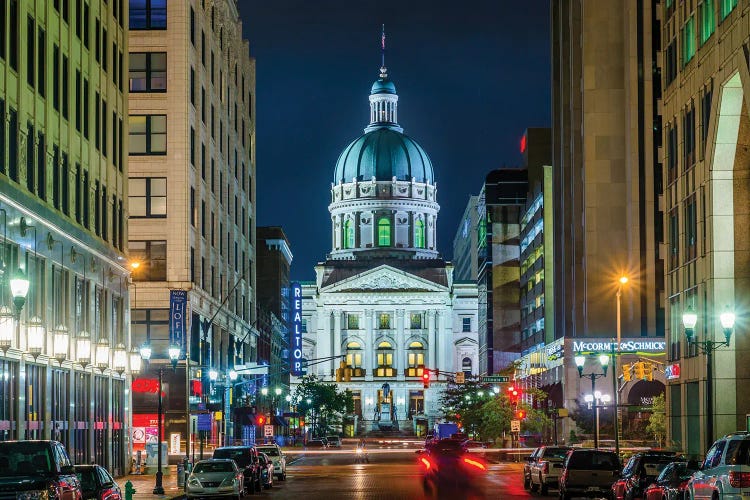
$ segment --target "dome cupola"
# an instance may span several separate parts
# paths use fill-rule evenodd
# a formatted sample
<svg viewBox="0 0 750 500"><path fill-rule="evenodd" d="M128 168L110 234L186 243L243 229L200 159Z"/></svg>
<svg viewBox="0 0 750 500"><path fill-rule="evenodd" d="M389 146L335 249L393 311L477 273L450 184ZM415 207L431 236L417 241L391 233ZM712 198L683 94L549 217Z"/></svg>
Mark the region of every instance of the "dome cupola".
<svg viewBox="0 0 750 500"><path fill-rule="evenodd" d="M331 259L383 258L415 259L434 258L439 256L436 245L436 222L439 206L436 201L436 187L432 163L422 147L404 133L397 120L398 98L395 85L389 77L383 57L378 79L372 85L369 96L370 121L363 134L348 145L339 157L336 165L329 209L331 215L333 233ZM385 37L383 33L383 54Z"/></svg>

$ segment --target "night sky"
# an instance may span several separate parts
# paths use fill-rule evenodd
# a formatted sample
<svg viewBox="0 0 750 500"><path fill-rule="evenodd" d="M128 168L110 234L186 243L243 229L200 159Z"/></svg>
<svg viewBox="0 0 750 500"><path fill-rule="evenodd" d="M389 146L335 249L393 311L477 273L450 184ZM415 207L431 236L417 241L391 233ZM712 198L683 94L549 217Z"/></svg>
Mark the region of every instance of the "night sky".
<svg viewBox="0 0 750 500"><path fill-rule="evenodd" d="M293 254L292 279L313 280L315 263L324 260L331 247L331 225L327 208L336 160L345 147L360 134L369 121L368 89L377 78L380 65L380 26L386 24L386 64L399 96L399 121L405 132L424 148L433 162L438 189L438 247L445 259L452 259L452 242L470 194L478 194L486 173L495 168L521 164L519 142L525 128L550 125L549 0L508 1L504 0L238 0L244 31L257 65L257 225L281 225L289 238Z"/></svg>

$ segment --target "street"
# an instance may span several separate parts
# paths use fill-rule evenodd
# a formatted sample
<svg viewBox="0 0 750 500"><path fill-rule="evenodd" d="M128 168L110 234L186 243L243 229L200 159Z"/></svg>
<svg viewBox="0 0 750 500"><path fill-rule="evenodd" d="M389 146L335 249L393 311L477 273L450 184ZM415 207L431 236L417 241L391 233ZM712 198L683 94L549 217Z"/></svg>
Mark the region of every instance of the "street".
<svg viewBox="0 0 750 500"><path fill-rule="evenodd" d="M355 464L354 451L350 449L298 453L290 457L293 461L288 467L287 482L275 482L272 490L267 490L262 494L279 498L332 499L344 498L367 499L385 498L392 499L444 498L495 498L512 499L529 498L533 495L523 490L521 475L522 464L489 463L487 477L473 493L464 491L434 492L430 496L424 492L422 484L422 472L413 449L378 449L369 451L369 464Z"/></svg>

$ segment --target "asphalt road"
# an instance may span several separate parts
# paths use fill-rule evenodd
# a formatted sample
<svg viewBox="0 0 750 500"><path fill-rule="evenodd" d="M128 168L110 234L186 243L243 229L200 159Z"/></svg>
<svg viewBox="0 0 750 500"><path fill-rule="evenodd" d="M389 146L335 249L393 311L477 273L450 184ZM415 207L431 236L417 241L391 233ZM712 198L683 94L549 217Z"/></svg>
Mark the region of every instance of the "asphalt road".
<svg viewBox="0 0 750 500"><path fill-rule="evenodd" d="M421 499L448 498L452 500L489 498L514 500L531 498L537 495L524 491L521 478L521 464L489 463L485 477L477 483L476 491L423 491L422 468L413 449L374 449L369 452L369 463L356 464L353 449L308 452L294 455L287 471L287 482L275 482L273 489L265 491L258 497L295 498L306 500L321 499L325 500L344 499L366 500L373 499Z"/></svg>

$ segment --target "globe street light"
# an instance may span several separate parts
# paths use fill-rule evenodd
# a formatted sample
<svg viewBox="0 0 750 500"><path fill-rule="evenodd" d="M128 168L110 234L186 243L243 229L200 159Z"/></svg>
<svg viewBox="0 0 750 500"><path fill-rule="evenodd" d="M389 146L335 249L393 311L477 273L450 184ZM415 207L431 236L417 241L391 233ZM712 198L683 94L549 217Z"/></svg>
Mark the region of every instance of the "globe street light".
<svg viewBox="0 0 750 500"><path fill-rule="evenodd" d="M727 304L724 311L720 315L720 321L723 331L725 337L725 341L715 341L707 339L700 341L696 340L695 335L695 327L699 318L691 306L684 312L682 317L686 340L689 345L695 345L706 358L706 451L710 448L714 440L713 376L713 352L724 346L729 347L732 333L735 321L735 314Z"/></svg>

